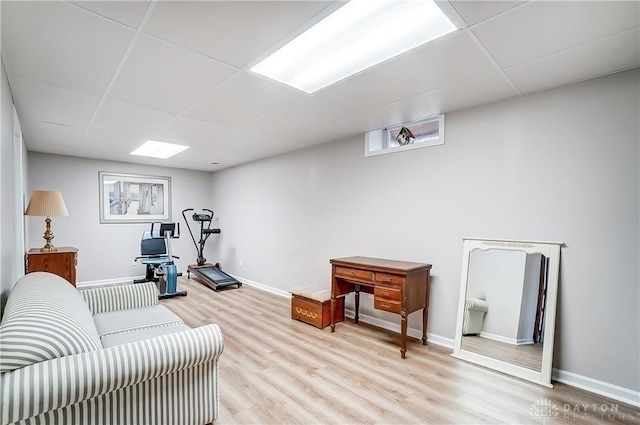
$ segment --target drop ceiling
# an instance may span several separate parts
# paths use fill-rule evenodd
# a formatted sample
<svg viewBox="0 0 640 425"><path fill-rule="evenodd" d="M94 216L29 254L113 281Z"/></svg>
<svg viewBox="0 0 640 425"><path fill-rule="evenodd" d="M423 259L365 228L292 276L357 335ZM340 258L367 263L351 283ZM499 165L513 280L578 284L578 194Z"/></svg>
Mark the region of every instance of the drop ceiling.
<svg viewBox="0 0 640 425"><path fill-rule="evenodd" d="M640 66L639 1L438 1L439 5L460 29L454 32L309 95L248 71L252 65L344 3L331 1L1 1L1 53L27 150L50 153L208 171L214 171L294 150L350 137L375 129L562 86ZM166 160L130 156L130 152L149 139L188 145L192 148Z"/></svg>

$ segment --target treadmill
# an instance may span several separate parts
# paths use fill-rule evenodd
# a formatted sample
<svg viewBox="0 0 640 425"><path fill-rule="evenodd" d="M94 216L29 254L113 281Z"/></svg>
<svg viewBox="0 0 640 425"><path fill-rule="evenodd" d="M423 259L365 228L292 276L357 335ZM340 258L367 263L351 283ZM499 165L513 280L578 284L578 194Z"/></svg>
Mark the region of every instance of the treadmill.
<svg viewBox="0 0 640 425"><path fill-rule="evenodd" d="M207 262L203 255L204 247L207 240L212 234L221 234L220 228L211 228L214 211L208 209L204 209L199 213L195 212L194 209L184 209L182 214L197 251L197 264L188 265L187 273L189 279L192 272L196 281L216 291L236 285L239 289L243 284L231 276L223 272L219 263L213 264ZM187 216L187 212L193 212L190 219L195 223L199 223L200 227L200 238L197 242L189 223Z"/></svg>

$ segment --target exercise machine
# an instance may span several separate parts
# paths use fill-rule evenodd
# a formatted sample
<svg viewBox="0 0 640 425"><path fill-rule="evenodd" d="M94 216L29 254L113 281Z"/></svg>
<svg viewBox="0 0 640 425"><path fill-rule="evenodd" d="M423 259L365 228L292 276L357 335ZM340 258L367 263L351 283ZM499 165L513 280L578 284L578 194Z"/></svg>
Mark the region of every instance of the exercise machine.
<svg viewBox="0 0 640 425"><path fill-rule="evenodd" d="M206 258L204 258L204 249L207 239L212 235L221 233L220 228L211 228L214 213L212 210L204 209L199 213L195 212L194 209L184 209L182 214L197 251L197 264L189 265L187 271L188 278L190 278L190 274L193 273L196 280L212 289L217 291L222 288L237 285L238 289L243 284L231 276L223 272L219 263L212 264L206 262ZM200 227L200 235L197 242L186 215L192 211L191 219L194 223L198 223Z"/></svg>
<svg viewBox="0 0 640 425"><path fill-rule="evenodd" d="M155 281L160 292L159 299L171 298L178 296L187 296L187 291L177 291L177 277L183 275L177 272L177 268L173 260L180 258L171 254L171 239L176 239L180 237L179 223L152 223L150 231L144 231L141 242L141 256L134 258L146 266L145 278L134 280L134 283L141 283L151 281Z"/></svg>

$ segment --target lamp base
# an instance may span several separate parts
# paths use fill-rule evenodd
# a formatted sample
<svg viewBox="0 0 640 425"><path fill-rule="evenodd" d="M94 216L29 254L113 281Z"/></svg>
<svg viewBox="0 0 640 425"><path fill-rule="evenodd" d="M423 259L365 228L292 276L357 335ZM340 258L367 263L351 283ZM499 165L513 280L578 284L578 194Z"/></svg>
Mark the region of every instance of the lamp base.
<svg viewBox="0 0 640 425"><path fill-rule="evenodd" d="M56 249L51 242L51 240L55 238L54 237L53 233L51 230L51 220L48 216L45 221L46 225L46 230L44 233L43 238L45 239L46 243L44 247L39 250L42 252L48 252L57 251L57 247Z"/></svg>

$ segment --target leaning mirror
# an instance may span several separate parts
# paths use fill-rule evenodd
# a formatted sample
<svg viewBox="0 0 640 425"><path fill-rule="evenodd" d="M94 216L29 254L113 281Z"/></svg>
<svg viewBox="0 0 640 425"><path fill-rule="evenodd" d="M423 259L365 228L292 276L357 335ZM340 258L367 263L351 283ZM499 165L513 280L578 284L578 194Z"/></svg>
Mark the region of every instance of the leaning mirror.
<svg viewBox="0 0 640 425"><path fill-rule="evenodd" d="M463 258L454 351L451 356L552 388L551 380L552 363L561 242L537 242L464 238L463 243Z"/></svg>

